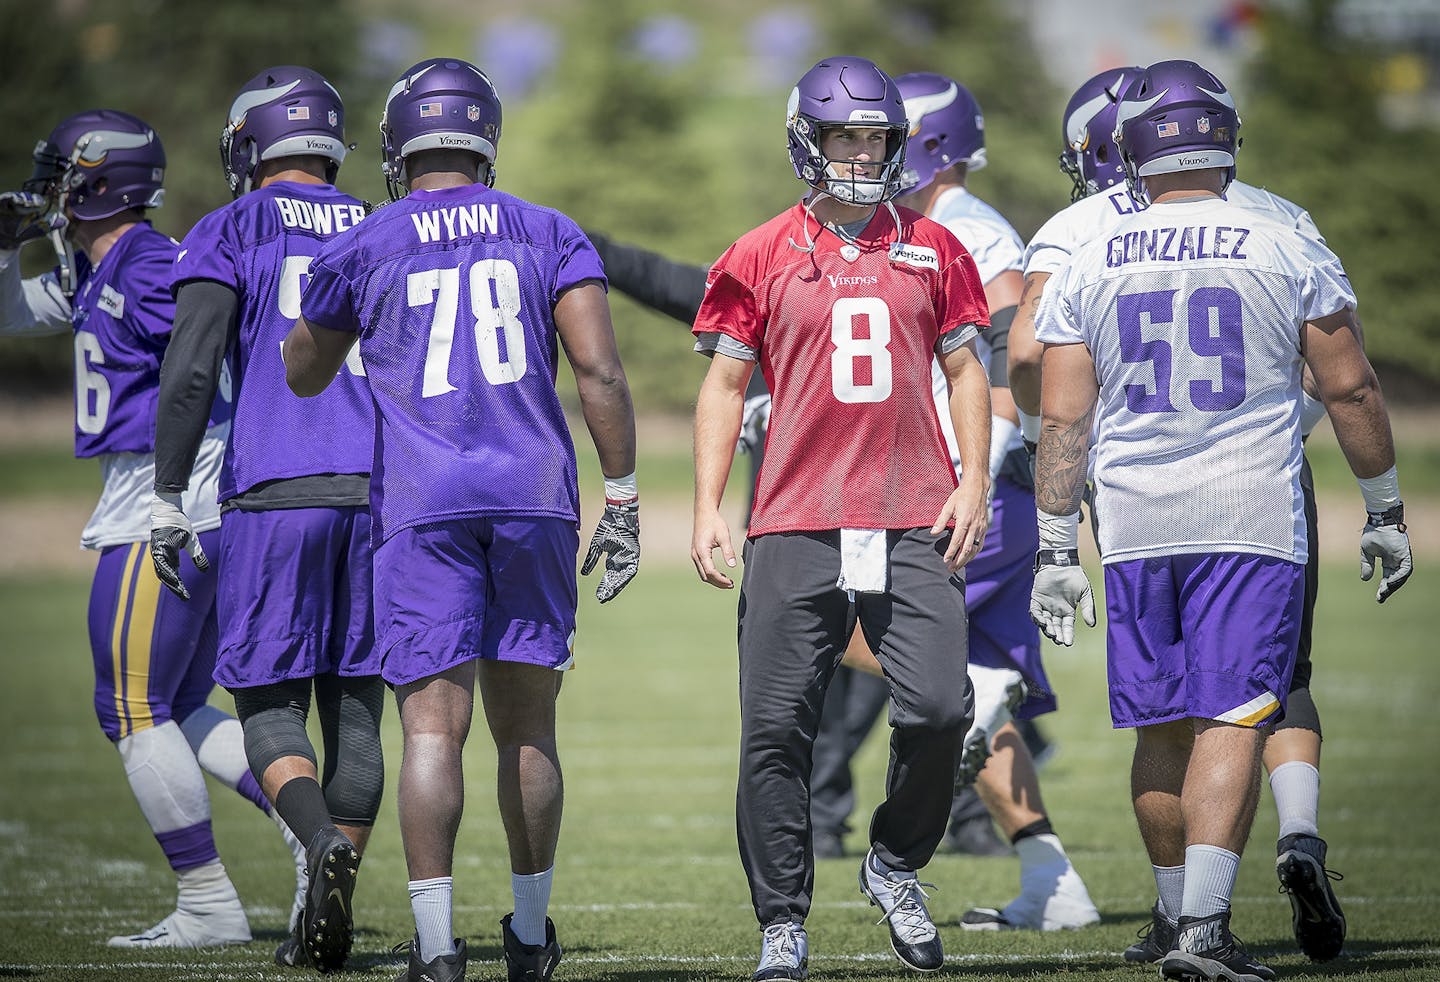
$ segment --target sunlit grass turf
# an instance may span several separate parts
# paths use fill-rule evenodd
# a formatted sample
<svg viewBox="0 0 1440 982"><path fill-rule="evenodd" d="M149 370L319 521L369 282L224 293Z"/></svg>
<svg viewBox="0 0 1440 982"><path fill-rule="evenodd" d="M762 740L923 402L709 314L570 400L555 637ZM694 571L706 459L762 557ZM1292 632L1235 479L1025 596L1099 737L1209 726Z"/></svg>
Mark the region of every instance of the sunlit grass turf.
<svg viewBox="0 0 1440 982"><path fill-rule="evenodd" d="M559 979L741 979L753 969L759 941L734 843L733 810L737 726L733 595L711 591L680 569L647 569L619 600L602 608L583 593L578 668L566 681L560 712L568 801L552 909L566 953ZM216 833L223 856L248 908L257 940L245 948L197 952L126 952L104 948L106 936L148 926L171 909L174 883L127 790L117 758L94 724L84 614L87 582L70 579L0 580L0 644L8 676L0 698L0 975L56 979L293 979L301 976L271 965L291 892L290 863L272 825L232 793L212 783ZM1440 672L1427 628L1433 599L1408 591L1380 609L1347 567L1328 574L1322 588L1315 690L1327 727L1321 818L1351 926L1347 959L1312 967L1292 948L1288 902L1276 892L1272 863L1276 825L1268 794L1240 874L1236 930L1288 978L1440 979L1436 747L1440 745ZM952 960L944 974L969 978L1141 979L1155 974L1119 964L1116 957L1148 915L1153 888L1127 803L1130 735L1111 731L1105 706L1102 632L1084 631L1076 649L1048 654L1063 710L1044 723L1060 751L1042 775L1051 816L1106 919L1096 929L1048 935L962 933L957 920L971 904L1004 904L1017 890L1015 861L938 856L922 877L937 884L931 903ZM468 756L469 795L456 868L457 930L472 942L471 979L500 979L497 919L510 908L507 867L494 801L493 762L484 728L477 724ZM400 757L393 706L385 721L389 789L357 893L359 938L347 978L391 978L395 970L387 950L412 932L392 789ZM854 881L858 857L820 863L810 923L813 977L875 980L903 976ZM882 786L886 742L880 729L856 761L862 800L853 824L862 828Z"/></svg>

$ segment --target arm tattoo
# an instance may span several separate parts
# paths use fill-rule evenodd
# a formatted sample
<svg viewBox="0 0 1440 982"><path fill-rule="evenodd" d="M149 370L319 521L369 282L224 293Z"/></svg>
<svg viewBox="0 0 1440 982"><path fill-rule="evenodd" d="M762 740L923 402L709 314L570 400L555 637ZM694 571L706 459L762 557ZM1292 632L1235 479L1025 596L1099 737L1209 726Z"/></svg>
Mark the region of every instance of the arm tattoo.
<svg viewBox="0 0 1440 982"><path fill-rule="evenodd" d="M1079 509L1088 468L1089 447L1095 408L1093 404L1083 415L1068 426L1055 430L1046 429L1042 434L1038 449L1036 470L1037 474L1036 495L1037 507L1051 515L1068 515Z"/></svg>

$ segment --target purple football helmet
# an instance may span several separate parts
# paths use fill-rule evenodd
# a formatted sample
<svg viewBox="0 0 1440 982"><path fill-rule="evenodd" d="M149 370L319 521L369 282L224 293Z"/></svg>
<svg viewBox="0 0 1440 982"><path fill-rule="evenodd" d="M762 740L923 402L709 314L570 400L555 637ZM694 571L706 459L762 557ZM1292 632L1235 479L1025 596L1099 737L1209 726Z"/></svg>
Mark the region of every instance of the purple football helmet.
<svg viewBox="0 0 1440 982"><path fill-rule="evenodd" d="M502 108L493 84L480 69L461 59L435 58L419 62L404 73L388 93L381 122L383 170L391 200L399 200L408 190L409 179L405 166L405 158L418 151L459 148L482 156L485 162L484 184L494 186L495 164L502 123Z"/></svg>
<svg viewBox="0 0 1440 982"><path fill-rule="evenodd" d="M348 149L344 141L344 111L341 98L333 86L315 71L300 66L277 66L261 72L243 86L233 102L220 141L221 162L231 194L237 198L255 188L255 175L262 162L284 157L312 155L328 158L327 179L332 184Z"/></svg>
<svg viewBox="0 0 1440 982"><path fill-rule="evenodd" d="M1224 187L1235 177L1235 154L1240 144L1238 133L1241 123L1232 96L1216 76L1192 61L1174 60L1152 64L1126 87L1117 109L1114 139L1119 149L1131 191L1139 200L1147 200L1142 179L1149 175L1210 168L1224 168Z"/></svg>
<svg viewBox="0 0 1440 982"><path fill-rule="evenodd" d="M1118 150L1113 141L1116 107L1126 86L1145 70L1137 65L1102 71L1081 85L1067 103L1062 122L1062 139L1064 146L1059 159L1059 167L1073 182L1071 201L1076 201L1121 182L1125 175Z"/></svg>
<svg viewBox="0 0 1440 982"><path fill-rule="evenodd" d="M804 74L790 94L787 109L788 150L797 177L815 189L849 204L870 205L888 201L900 192L908 125L903 98L895 82L872 62L864 58L844 56L824 59ZM877 177L838 176L820 149L824 130L839 126L887 129L886 152Z"/></svg>
<svg viewBox="0 0 1440 982"><path fill-rule="evenodd" d="M966 164L969 170L978 170L986 165L983 114L972 93L961 84L946 76L933 73L912 73L896 77L895 82L902 96L909 123L902 188L906 194L927 188L939 172L958 164Z"/></svg>
<svg viewBox="0 0 1440 982"><path fill-rule="evenodd" d="M100 220L127 210L159 207L164 200L163 182L166 159L162 144L152 128L137 117L117 110L102 109L80 112L60 122L47 138L37 144L33 153L35 168L31 178L23 184L24 190L44 195L59 212L67 211L78 220Z"/></svg>

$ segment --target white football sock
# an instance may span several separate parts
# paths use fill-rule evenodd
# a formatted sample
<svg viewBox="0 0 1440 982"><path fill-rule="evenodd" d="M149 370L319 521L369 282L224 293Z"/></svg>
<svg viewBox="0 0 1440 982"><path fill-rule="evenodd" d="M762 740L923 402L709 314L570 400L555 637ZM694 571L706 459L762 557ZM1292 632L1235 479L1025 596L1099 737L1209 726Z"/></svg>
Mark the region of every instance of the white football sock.
<svg viewBox="0 0 1440 982"><path fill-rule="evenodd" d="M410 880L408 885L412 909L415 918L420 959L427 963L440 955L446 955L455 953L452 916L453 908L453 877L446 876L422 880Z"/></svg>
<svg viewBox="0 0 1440 982"><path fill-rule="evenodd" d="M1161 867L1151 864L1157 888L1161 913L1171 925L1175 924L1183 907L1185 875L1185 866L1171 867Z"/></svg>
<svg viewBox="0 0 1440 982"><path fill-rule="evenodd" d="M535 874L511 874L515 908L510 927L519 941L527 945L544 945L546 941L546 919L554 869L553 867Z"/></svg>
<svg viewBox="0 0 1440 982"><path fill-rule="evenodd" d="M219 860L177 873L178 889L177 909L189 914L200 915L222 908L232 907L238 909L241 905L238 895L222 863Z"/></svg>
<svg viewBox="0 0 1440 982"><path fill-rule="evenodd" d="M1217 846L1198 844L1187 847L1183 889L1182 915L1189 917L1204 917L1229 910L1239 865L1239 855Z"/></svg>
<svg viewBox="0 0 1440 982"><path fill-rule="evenodd" d="M1306 761L1288 761L1275 768L1269 775L1269 784L1275 801L1280 825L1279 834L1281 838L1291 834L1318 836L1318 804L1320 777L1318 770Z"/></svg>
<svg viewBox="0 0 1440 982"><path fill-rule="evenodd" d="M178 725L171 720L159 725L136 731L116 742L131 788L152 831L158 835L210 821L211 811L203 776L194 754Z"/></svg>

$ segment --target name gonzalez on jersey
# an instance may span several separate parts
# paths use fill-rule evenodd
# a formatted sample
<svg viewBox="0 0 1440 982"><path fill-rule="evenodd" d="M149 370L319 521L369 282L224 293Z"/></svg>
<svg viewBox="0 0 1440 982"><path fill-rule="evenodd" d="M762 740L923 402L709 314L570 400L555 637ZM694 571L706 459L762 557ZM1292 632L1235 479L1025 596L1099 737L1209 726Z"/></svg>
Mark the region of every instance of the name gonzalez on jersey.
<svg viewBox="0 0 1440 982"><path fill-rule="evenodd" d="M1194 259L1215 259L1246 260L1250 258L1242 250L1251 229L1225 226L1187 226L1136 230L1112 237L1107 243L1106 268L1116 268L1127 263L1161 261L1176 262Z"/></svg>

